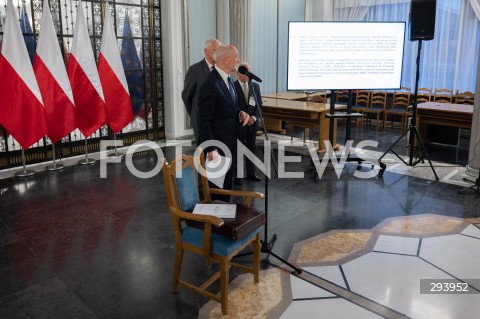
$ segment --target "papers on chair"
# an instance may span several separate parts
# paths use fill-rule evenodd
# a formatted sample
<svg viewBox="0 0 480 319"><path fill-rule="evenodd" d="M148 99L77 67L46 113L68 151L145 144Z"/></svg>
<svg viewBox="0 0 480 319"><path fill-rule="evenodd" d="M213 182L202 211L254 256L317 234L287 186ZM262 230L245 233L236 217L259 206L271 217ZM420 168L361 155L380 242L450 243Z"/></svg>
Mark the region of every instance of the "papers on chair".
<svg viewBox="0 0 480 319"><path fill-rule="evenodd" d="M212 203L210 204L196 204L196 205L193 211L194 214L199 214L210 215L215 216L221 218L235 218L236 214L236 210L237 208L236 204L222 204Z"/></svg>
<svg viewBox="0 0 480 319"><path fill-rule="evenodd" d="M231 164L231 159L224 156L218 155L218 157L213 161L206 160L206 167L207 177L210 182L214 184L219 188L223 188L225 176Z"/></svg>

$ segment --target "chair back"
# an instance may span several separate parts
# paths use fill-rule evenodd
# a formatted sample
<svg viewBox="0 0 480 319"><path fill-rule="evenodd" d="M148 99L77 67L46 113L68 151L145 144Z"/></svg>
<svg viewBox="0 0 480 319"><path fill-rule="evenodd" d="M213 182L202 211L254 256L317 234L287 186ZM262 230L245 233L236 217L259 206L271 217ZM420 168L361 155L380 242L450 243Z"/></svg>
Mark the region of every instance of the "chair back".
<svg viewBox="0 0 480 319"><path fill-rule="evenodd" d="M460 92L459 93L457 89L457 91L455 99L455 101L456 104L463 104L474 105L474 93L470 92L471 91Z"/></svg>
<svg viewBox="0 0 480 319"><path fill-rule="evenodd" d="M410 89L409 87L401 87L400 89L396 90L395 90L392 103L392 108L407 111L410 105L410 100L411 96Z"/></svg>
<svg viewBox="0 0 480 319"><path fill-rule="evenodd" d="M439 89L435 89L434 96L434 100L435 102L444 103L452 103L453 95L453 90L450 90L445 88L441 88Z"/></svg>
<svg viewBox="0 0 480 319"><path fill-rule="evenodd" d="M432 91L431 89L425 88L418 88L417 93L417 104L425 102L429 102L431 101Z"/></svg>
<svg viewBox="0 0 480 319"><path fill-rule="evenodd" d="M345 104L345 106L348 102L348 91L343 90L340 90L336 91L336 104Z"/></svg>
<svg viewBox="0 0 480 319"><path fill-rule="evenodd" d="M355 103L355 107L368 107L368 106L370 103L370 91L368 90L358 90L356 94Z"/></svg>
<svg viewBox="0 0 480 319"><path fill-rule="evenodd" d="M194 156L182 155L173 160L171 163L164 162L162 169L163 173L167 196L169 206L187 212L191 212L197 203L202 202L211 202L207 179L202 175L200 179L203 192L203 200L201 199L198 184L199 179ZM201 153L197 158L197 166L205 167L205 161Z"/></svg>
<svg viewBox="0 0 480 319"><path fill-rule="evenodd" d="M387 93L386 91L372 91L371 94L369 107L372 109L381 110L385 110L386 107Z"/></svg>

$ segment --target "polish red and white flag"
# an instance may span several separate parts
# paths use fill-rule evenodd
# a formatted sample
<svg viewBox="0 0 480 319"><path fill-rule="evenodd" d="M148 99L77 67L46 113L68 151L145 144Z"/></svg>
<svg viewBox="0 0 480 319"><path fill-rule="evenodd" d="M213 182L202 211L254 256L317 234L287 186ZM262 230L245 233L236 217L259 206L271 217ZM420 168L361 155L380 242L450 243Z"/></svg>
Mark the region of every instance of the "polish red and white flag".
<svg viewBox="0 0 480 319"><path fill-rule="evenodd" d="M45 136L48 132L48 128L45 111L40 90L37 83L27 50L24 39L21 32L17 13L13 4L12 0L8 0L7 5L6 21L3 28L4 32L0 57L0 122L5 128L21 146L25 150Z"/></svg>
<svg viewBox="0 0 480 319"><path fill-rule="evenodd" d="M73 94L64 63L60 63L63 59L57 37L48 3L48 1L44 1L40 32L34 62L34 70L42 96L47 117L48 127L48 136L52 143L56 143L76 128L74 101Z"/></svg>
<svg viewBox="0 0 480 319"><path fill-rule="evenodd" d="M106 123L106 112L103 91L97 70L91 42L83 10L82 1L78 1L77 14L71 52L68 64L68 75L72 89L75 105L75 110L77 125L82 134L87 138L93 133Z"/></svg>
<svg viewBox="0 0 480 319"><path fill-rule="evenodd" d="M133 111L126 78L120 55L108 3L107 1L104 21L102 41L98 63L98 70L105 98L107 115L107 122L112 131L117 134L120 131L134 119Z"/></svg>

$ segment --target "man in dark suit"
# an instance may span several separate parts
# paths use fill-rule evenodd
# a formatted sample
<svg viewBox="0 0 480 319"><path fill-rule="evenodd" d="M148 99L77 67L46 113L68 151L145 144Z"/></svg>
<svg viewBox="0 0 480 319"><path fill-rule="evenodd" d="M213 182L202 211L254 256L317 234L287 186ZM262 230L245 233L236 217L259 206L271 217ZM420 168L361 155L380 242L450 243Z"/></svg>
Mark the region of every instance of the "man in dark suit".
<svg viewBox="0 0 480 319"><path fill-rule="evenodd" d="M255 154L257 132L259 128L259 122L262 103L260 88L258 84L254 82L249 82L249 78L245 75L238 72L237 69L237 81L235 81L235 89L240 94L237 94L238 108L250 115L249 122L244 126L237 124L237 139L247 147L251 152ZM247 175L247 179L255 181L261 181L262 179L256 175L255 166L248 158L246 161ZM234 171L235 176L234 183L238 185L242 185L242 181ZM248 63L243 62L238 65L241 66L245 66L249 72L250 70ZM257 106L257 101L259 105Z"/></svg>
<svg viewBox="0 0 480 319"><path fill-rule="evenodd" d="M204 83L200 89L198 103L198 121L199 145L204 142L211 140L222 142L227 146L232 156L235 156L236 134L236 128L237 122L241 122L241 125L246 125L250 118L247 113L238 109L237 104L237 99L233 81L230 76L237 68L239 62L238 51L233 45L221 45L215 52L214 56L215 62L215 67L207 77ZM225 156L225 152L219 147L215 146L205 148L207 160L214 162L219 159L219 155ZM231 165L224 179L223 189L232 189L232 167ZM228 202L229 197L219 198Z"/></svg>
<svg viewBox="0 0 480 319"><path fill-rule="evenodd" d="M187 112L190 117L190 119L196 141L198 142L197 113L198 115L198 97L200 88L213 67L214 63L214 52L222 43L216 39L210 39L205 42L204 51L204 59L190 66L187 72L184 82L184 87L182 93L182 98Z"/></svg>

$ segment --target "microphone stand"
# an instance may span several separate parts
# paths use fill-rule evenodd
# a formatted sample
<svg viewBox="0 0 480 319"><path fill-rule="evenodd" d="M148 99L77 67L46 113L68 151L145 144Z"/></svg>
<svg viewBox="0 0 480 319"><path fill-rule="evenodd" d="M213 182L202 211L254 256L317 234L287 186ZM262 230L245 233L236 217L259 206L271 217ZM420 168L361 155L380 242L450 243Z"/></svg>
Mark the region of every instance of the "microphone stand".
<svg viewBox="0 0 480 319"><path fill-rule="evenodd" d="M268 205L269 197L268 193L269 177L265 173L265 184L264 182L265 190L265 217L266 221L265 223L264 238L261 242L261 252L274 257L290 267L298 274L302 274L302 270L280 257L272 251L274 245L277 239L277 235L275 233L269 241L268 238ZM267 131L262 114L262 110L259 109L259 99L256 91L251 84L252 79L247 73L248 79L248 83L255 101L255 110L258 110L259 118L262 129L265 136L265 139L270 146L271 157L273 164L276 176L278 177L278 167L274 155L274 149L269 140Z"/></svg>

